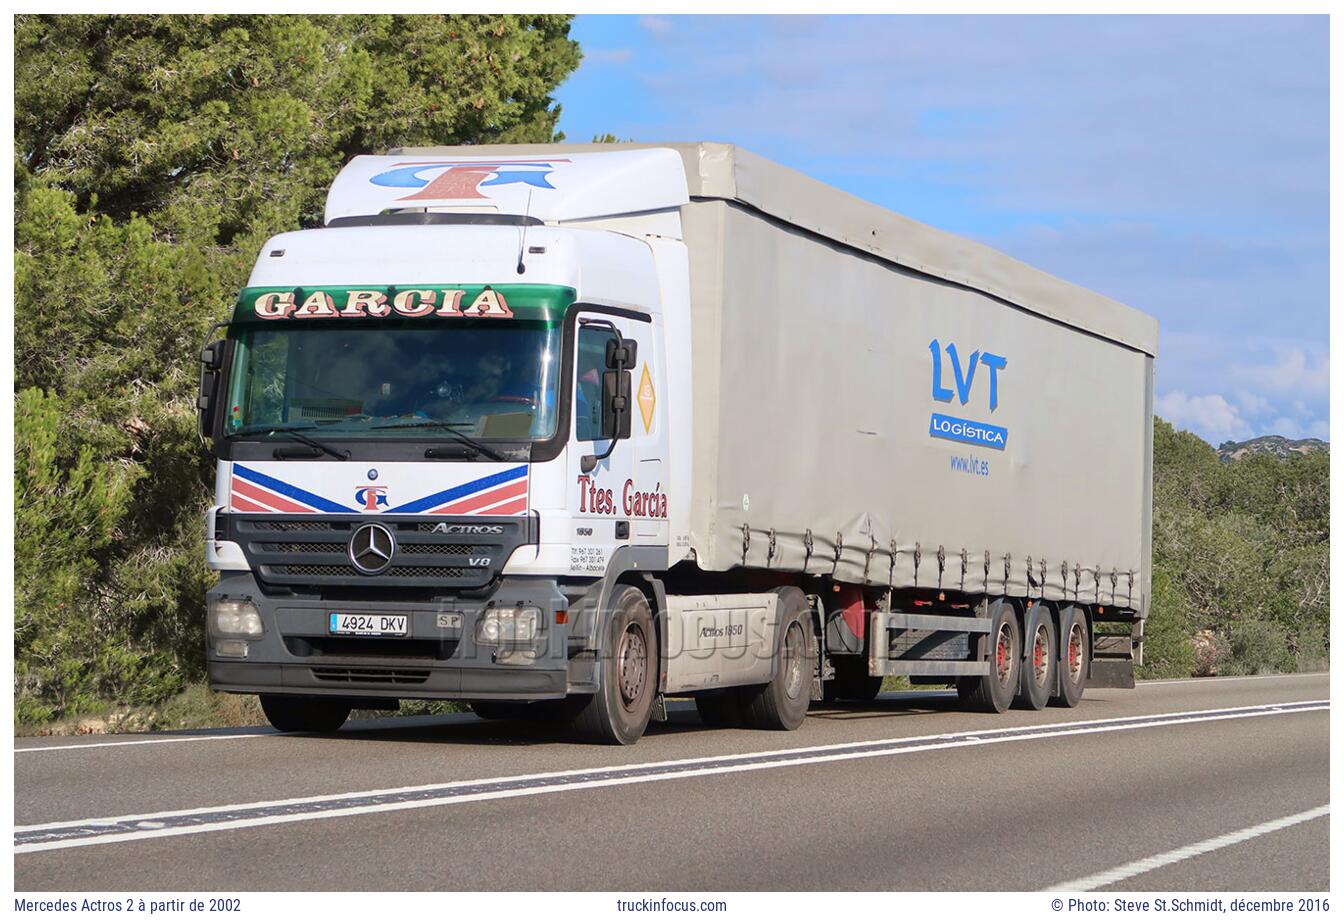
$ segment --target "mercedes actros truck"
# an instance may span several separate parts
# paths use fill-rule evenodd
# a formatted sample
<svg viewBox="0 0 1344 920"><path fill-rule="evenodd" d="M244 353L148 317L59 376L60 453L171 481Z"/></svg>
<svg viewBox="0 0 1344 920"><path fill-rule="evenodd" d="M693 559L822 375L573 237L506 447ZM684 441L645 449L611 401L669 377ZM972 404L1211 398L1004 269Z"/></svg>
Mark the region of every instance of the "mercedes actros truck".
<svg viewBox="0 0 1344 920"><path fill-rule="evenodd" d="M925 226L727 144L416 147L352 159L330 186L323 225L268 240L222 334L203 349L199 421L217 462L215 498L206 518L206 555L219 580L208 592L208 677L215 690L258 695L268 719L281 731L335 731L355 708L394 708L405 699L461 700L485 717L562 721L599 742L634 743L670 697L692 697L705 723L793 730L816 700L871 700L888 674L955 687L968 707L1077 705L1086 685L1131 685L1150 597L1153 372L1158 329L1153 318L967 240Z"/></svg>

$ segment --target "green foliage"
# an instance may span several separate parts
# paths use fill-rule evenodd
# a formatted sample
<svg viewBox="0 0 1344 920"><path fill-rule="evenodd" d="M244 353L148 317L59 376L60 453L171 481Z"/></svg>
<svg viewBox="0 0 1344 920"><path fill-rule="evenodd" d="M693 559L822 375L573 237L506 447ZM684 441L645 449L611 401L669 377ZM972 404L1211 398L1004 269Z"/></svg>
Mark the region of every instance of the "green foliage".
<svg viewBox="0 0 1344 920"><path fill-rule="evenodd" d="M1167 652L1174 628L1184 637L1210 630L1222 652L1215 666L1220 673L1256 673L1322 666L1328 654L1329 602L1329 456L1323 451L1281 458L1264 453L1225 463L1204 441L1157 418L1154 430L1154 574L1151 619L1146 628L1146 672L1173 671L1179 659Z"/></svg>
<svg viewBox="0 0 1344 920"><path fill-rule="evenodd" d="M1195 651L1192 639L1192 605L1180 583L1165 566L1158 566L1153 573L1151 610L1144 631L1144 663L1139 676L1146 678L1168 678L1190 676L1195 666Z"/></svg>
<svg viewBox="0 0 1344 920"><path fill-rule="evenodd" d="M211 499L213 466L195 435L196 357L214 322L224 319L263 241L276 233L319 223L326 187L350 157L399 145L553 141L559 112L550 94L580 61L567 16L245 16L241 15L17 16L15 22L16 714L24 722L103 710L109 701L142 706L166 698L203 673L203 593L210 580L201 545L201 514Z"/></svg>

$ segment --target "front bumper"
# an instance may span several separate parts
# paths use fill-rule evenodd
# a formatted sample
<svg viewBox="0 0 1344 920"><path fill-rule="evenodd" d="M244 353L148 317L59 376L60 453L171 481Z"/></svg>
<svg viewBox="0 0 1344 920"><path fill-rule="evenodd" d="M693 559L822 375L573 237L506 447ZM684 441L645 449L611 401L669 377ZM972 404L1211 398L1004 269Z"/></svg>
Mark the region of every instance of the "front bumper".
<svg viewBox="0 0 1344 920"><path fill-rule="evenodd" d="M556 613L569 605L553 579L506 577L488 598L445 597L423 602L376 600L327 600L315 597L265 595L250 572L225 573L208 593L210 597L247 598L257 606L265 629L262 638L248 643L246 659L218 655L213 639L207 643L207 675L211 689L228 692L401 699L534 700L562 698L570 690L567 625L556 623ZM533 645L504 650L474 642L476 621L489 606L511 606L519 603L541 608L544 626ZM327 630L331 613L406 614L407 636L392 638L334 636Z"/></svg>

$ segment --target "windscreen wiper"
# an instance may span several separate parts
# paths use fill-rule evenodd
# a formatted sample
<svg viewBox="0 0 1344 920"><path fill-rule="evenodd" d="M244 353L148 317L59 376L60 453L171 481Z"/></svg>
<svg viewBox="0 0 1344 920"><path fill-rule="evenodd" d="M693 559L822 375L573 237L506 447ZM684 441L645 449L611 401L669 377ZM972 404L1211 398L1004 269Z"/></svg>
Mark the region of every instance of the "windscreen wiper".
<svg viewBox="0 0 1344 920"><path fill-rule="evenodd" d="M256 426L245 428L233 433L228 437L235 437L250 434L267 434L274 435L278 434L341 460L348 460L350 456L349 450L339 450L323 442L300 433L300 429L307 430L317 427L308 423L306 425L276 426ZM276 448L275 454L277 458L282 459L286 456L282 449Z"/></svg>
<svg viewBox="0 0 1344 920"><path fill-rule="evenodd" d="M458 430L459 426L472 423L458 423L441 420L425 419L416 419L402 422L370 426L375 429L407 429L430 428L443 430L462 444L497 461L504 461L506 458L492 448Z"/></svg>

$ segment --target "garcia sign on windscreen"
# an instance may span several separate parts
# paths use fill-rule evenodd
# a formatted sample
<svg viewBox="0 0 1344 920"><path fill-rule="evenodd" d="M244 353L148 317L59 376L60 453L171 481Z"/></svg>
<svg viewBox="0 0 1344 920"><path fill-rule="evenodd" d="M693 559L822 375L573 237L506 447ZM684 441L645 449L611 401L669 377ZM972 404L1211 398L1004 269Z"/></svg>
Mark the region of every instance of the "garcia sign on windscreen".
<svg viewBox="0 0 1344 920"><path fill-rule="evenodd" d="M988 371L988 409L992 414L998 407L998 373L1006 368L1006 358L992 353L976 350L969 355L963 364L955 344L950 342L944 348L936 338L928 344L932 358L932 396L935 401L950 403L955 396L963 407L969 402L978 367L983 365ZM935 412L930 417L930 436L1001 450L1005 450L1008 432L1005 427ZM949 360L953 387L944 386L944 352Z"/></svg>

